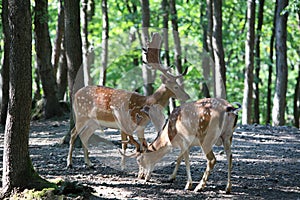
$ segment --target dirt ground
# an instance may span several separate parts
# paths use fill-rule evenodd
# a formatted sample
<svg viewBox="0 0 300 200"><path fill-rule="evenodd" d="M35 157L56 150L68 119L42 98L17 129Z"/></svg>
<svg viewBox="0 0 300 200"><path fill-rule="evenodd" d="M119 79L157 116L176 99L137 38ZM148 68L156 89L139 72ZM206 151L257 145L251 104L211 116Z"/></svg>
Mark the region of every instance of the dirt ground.
<svg viewBox="0 0 300 200"><path fill-rule="evenodd" d="M119 133L115 130L105 130L105 133L97 132L90 142L90 158L94 165L94 169L87 169L84 165L82 149L76 148L73 155L73 169L66 170L66 161L68 149L68 145L59 145L60 141L67 131L69 124L67 118L56 120L43 120L31 122L30 145L30 153L34 166L40 175L48 180L59 179L77 183L84 186L88 186L94 189L89 199L183 199L187 198L192 199L300 199L300 130L292 127L275 127L258 125L246 126L239 126L234 134L232 149L233 155L232 194L225 194L225 190L227 178L227 161L222 147L213 148L217 159L217 163L203 192L184 191L186 180L186 174L184 162L180 166L177 178L172 184L165 181L172 172L178 151L176 149L166 156L156 167L149 183L136 178L138 170L135 159L131 158L126 160L126 169L122 170L120 166L121 155L118 151L121 146ZM199 147L192 147L191 152L191 169L193 180L193 185L195 188L207 166ZM65 197L81 199L85 199L85 197L76 196L71 189ZM149 127L145 137L151 140L156 136ZM3 153L3 129L1 129L0 157Z"/></svg>

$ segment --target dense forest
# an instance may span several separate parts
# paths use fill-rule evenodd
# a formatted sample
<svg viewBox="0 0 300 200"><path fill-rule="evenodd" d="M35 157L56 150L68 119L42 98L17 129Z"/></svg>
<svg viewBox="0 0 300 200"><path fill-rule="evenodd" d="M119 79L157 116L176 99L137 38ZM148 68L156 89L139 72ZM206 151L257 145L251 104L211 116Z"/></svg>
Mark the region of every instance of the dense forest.
<svg viewBox="0 0 300 200"><path fill-rule="evenodd" d="M81 1L80 8L81 41L76 43L82 44L82 66L85 70L84 84L99 84L111 87L146 93L142 89L145 79L142 74L142 50L143 44L142 37L142 27L150 27L148 33L148 41L152 32L161 32L168 41L162 45L162 62L167 66L175 66L181 72L182 68L189 67L189 72L184 78L185 88L193 100L209 96L214 96L214 76L211 71L221 63L226 91L226 98L230 101L244 102L244 118L243 123L254 123L287 124L299 126L299 71L299 6L297 1L290 1L289 5L284 5L279 13L275 1L260 1L248 5L246 1L225 1L220 8L220 42L223 53L220 63L216 63L212 49L212 34L216 34L213 24L214 16L210 6L213 1L183 1L173 2L174 8L166 1L150 1L148 5L141 4L138 0L121 2L91 1ZM61 101L65 96L67 78L65 48L63 44L64 28L64 10L64 1L31 2L34 34L33 47L33 97L35 102L44 97L50 99L53 103L45 114L50 117L60 112L56 109L54 95ZM148 81L156 89L159 85L159 78L150 77ZM275 21L278 14L278 18L286 17L286 27L279 26L284 23ZM4 32L0 36L2 45L1 54L4 59ZM284 31L275 29L278 22L277 28L287 30L283 36L275 34ZM3 82L7 81L3 64L2 66ZM279 108L280 112L276 107L277 98L281 99ZM281 45L279 37L286 39ZM287 84L280 89L278 83ZM280 70L285 71L286 75L281 75ZM280 54L286 54L282 60ZM46 73L55 73L55 77ZM4 30L6 23L1 23ZM274 112L281 113L277 117ZM4 99L7 92L3 91ZM252 16L248 11L253 10ZM244 91L249 87L249 92Z"/></svg>
<svg viewBox="0 0 300 200"><path fill-rule="evenodd" d="M23 153L17 158L19 162L28 173L24 176L37 178L28 161L28 140L29 120L36 117L50 118L63 115L64 110L63 105L72 105L72 97L79 88L89 85L101 85L133 91L146 95L152 94L161 84L159 72L149 68L144 61L144 51L154 33L158 32L163 39L160 54L160 62L166 67L171 67L173 74L182 74L187 67L189 69L180 82L190 97L190 101L208 97L220 97L232 102L240 102L243 106L243 115L238 121L243 124L270 124L275 126L288 125L299 127L300 105L300 6L299 0L245 1L229 0L225 1L211 0L183 0L179 1L169 0L129 0L123 1L89 0L76 1L66 0L20 1L10 0L1 0L1 30L0 35L1 81L0 101L1 105L1 125L6 125L4 154L8 164L4 170L3 187L9 191L13 186L27 184L23 182L10 182L19 175L11 175L10 171L17 170L9 156L10 150L16 143L24 144ZM16 132L22 129L23 136L14 141ZM70 114L71 127L75 125ZM170 103L171 107L181 102ZM35 113L40 109L41 115Z"/></svg>

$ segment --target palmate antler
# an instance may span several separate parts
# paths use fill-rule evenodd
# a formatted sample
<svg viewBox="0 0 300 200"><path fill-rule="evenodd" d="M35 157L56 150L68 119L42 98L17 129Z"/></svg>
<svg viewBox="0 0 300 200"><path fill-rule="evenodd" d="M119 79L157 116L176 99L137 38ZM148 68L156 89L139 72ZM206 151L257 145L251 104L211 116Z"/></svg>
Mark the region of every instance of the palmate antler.
<svg viewBox="0 0 300 200"><path fill-rule="evenodd" d="M160 71L166 76L169 78L177 79L182 77L182 76L186 75L188 69L187 67L183 73L176 76L172 74L171 75L170 69L173 67L167 67L167 68L163 66L160 60L160 54L162 39L159 33L154 33L152 37L152 41L147 44L147 49L144 49L146 56L147 63L144 64L146 64L153 69L159 70Z"/></svg>

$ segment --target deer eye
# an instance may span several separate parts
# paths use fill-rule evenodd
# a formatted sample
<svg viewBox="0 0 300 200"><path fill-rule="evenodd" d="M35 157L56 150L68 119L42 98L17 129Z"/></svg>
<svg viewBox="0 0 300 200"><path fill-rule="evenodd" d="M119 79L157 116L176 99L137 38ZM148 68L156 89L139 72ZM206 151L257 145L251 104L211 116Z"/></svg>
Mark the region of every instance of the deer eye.
<svg viewBox="0 0 300 200"><path fill-rule="evenodd" d="M172 88L176 90L180 87L176 85Z"/></svg>

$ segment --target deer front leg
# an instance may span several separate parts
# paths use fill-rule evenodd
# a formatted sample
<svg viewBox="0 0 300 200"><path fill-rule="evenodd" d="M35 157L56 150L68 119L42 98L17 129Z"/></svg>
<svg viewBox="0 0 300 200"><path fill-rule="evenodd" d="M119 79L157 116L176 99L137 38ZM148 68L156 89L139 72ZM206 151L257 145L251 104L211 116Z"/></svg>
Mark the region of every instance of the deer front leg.
<svg viewBox="0 0 300 200"><path fill-rule="evenodd" d="M74 143L78 135L78 133L75 126L71 131L70 135L71 133L69 144L69 150L67 160L67 168L72 168L72 154L74 147Z"/></svg>
<svg viewBox="0 0 300 200"><path fill-rule="evenodd" d="M148 145L146 139L145 141L144 132L144 128L141 128L137 130L137 135L141 145L140 146L140 152L142 152L148 149Z"/></svg>
<svg viewBox="0 0 300 200"><path fill-rule="evenodd" d="M215 163L216 163L216 159L213 152L212 153L212 149L206 156L207 160L207 166L203 176L200 182L197 186L194 191L196 192L200 191L204 189L206 185L206 183L210 174L210 173L214 167Z"/></svg>
<svg viewBox="0 0 300 200"><path fill-rule="evenodd" d="M185 151L183 155L184 157L186 168L187 178L187 182L185 188L185 190L191 190L192 188L192 179L190 169L189 154L189 150L188 150L186 151Z"/></svg>

